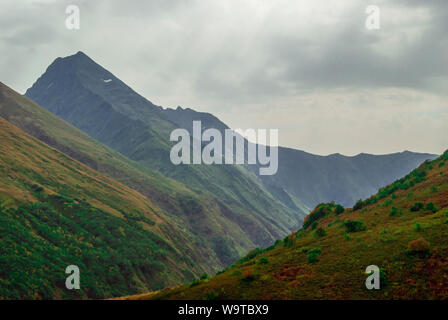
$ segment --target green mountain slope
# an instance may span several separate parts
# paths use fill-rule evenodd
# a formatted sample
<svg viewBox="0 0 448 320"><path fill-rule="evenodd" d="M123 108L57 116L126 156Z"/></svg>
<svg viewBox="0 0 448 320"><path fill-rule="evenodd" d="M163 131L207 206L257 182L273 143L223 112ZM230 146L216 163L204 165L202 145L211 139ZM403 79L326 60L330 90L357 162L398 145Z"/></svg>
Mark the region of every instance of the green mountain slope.
<svg viewBox="0 0 448 320"><path fill-rule="evenodd" d="M346 209L333 203L319 205L306 219L303 228L264 250L253 250L245 257L213 278L194 282L188 285L128 298L133 299L448 299L448 150L440 158L426 162L406 176L383 188L376 195L357 203L353 209ZM367 290L365 284L367 278L366 269L370 264L380 267L380 290Z"/></svg>
<svg viewBox="0 0 448 320"><path fill-rule="evenodd" d="M23 298L101 298L159 288L172 284L180 283L207 270L201 266L201 256L190 256L184 252L193 251L191 236L168 218L149 200L134 190L84 165L30 136L0 117L0 266L0 299ZM83 279L81 291L74 293L65 289L65 267L73 264L79 266Z"/></svg>

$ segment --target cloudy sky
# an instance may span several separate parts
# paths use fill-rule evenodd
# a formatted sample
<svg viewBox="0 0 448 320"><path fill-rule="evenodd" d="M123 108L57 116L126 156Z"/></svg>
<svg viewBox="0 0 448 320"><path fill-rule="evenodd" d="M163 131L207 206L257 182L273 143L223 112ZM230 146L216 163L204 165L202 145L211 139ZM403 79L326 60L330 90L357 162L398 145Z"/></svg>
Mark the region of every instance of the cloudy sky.
<svg viewBox="0 0 448 320"><path fill-rule="evenodd" d="M362 152L379 154L406 150L440 153L448 148L448 2L444 0L356 0L310 0L144 0L138 1L104 0L72 1L50 0L0 0L0 80L21 93L25 92L55 58L73 54L81 50L155 104L167 107L182 106L213 113L233 128L278 128L280 144L318 154L340 153L352 156ZM80 30L70 30L65 27L65 9L70 3L80 7ZM365 25L367 5L376 5L380 10L380 29L368 30Z"/></svg>

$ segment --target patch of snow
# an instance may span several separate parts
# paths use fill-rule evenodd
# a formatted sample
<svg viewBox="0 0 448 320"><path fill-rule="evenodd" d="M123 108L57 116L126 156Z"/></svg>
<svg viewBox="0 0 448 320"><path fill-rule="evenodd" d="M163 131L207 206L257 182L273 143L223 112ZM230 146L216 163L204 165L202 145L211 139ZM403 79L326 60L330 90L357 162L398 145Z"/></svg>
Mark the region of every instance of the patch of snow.
<svg viewBox="0 0 448 320"><path fill-rule="evenodd" d="M112 81L112 79L111 79L102 80L106 83L108 83Z"/></svg>

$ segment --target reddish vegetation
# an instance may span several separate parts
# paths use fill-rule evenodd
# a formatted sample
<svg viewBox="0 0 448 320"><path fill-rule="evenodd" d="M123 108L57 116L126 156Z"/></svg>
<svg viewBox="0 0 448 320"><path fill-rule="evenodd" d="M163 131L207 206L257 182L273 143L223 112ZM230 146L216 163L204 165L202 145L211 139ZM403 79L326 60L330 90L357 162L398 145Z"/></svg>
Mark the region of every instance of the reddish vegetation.
<svg viewBox="0 0 448 320"><path fill-rule="evenodd" d="M430 243L423 238L421 236L420 238L409 242L408 245L409 250L415 252L424 252L428 251L430 247Z"/></svg>

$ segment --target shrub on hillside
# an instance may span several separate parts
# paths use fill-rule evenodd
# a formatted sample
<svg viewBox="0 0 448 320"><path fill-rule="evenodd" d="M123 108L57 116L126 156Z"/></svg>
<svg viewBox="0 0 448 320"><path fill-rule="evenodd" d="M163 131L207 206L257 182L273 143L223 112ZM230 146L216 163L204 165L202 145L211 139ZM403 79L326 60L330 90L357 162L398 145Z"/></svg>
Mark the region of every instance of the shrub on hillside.
<svg viewBox="0 0 448 320"><path fill-rule="evenodd" d="M319 248L315 248L309 251L307 261L308 259L308 263L315 263L319 261L318 257L321 253L321 249Z"/></svg>
<svg viewBox="0 0 448 320"><path fill-rule="evenodd" d="M322 237L326 236L326 233L324 229L323 228L319 228L314 232L316 233L314 233L316 237Z"/></svg>
<svg viewBox="0 0 448 320"><path fill-rule="evenodd" d="M362 208L364 205L363 201L361 199L357 201L353 208L353 211L356 211Z"/></svg>
<svg viewBox="0 0 448 320"><path fill-rule="evenodd" d="M255 280L255 276L253 272L252 268L250 268L245 270L244 270L241 281L245 283L249 283Z"/></svg>
<svg viewBox="0 0 448 320"><path fill-rule="evenodd" d="M234 276L238 276L242 274L241 270L236 270L232 272L231 275Z"/></svg>
<svg viewBox="0 0 448 320"><path fill-rule="evenodd" d="M380 269L380 282L381 288L383 288L387 286L388 286L389 283L387 277L387 273L385 269L381 268Z"/></svg>
<svg viewBox="0 0 448 320"><path fill-rule="evenodd" d="M219 271L217 271L215 275L217 276L221 274L222 274L227 271L227 268L223 269Z"/></svg>
<svg viewBox="0 0 448 320"><path fill-rule="evenodd" d="M293 235L289 235L284 238L283 243L284 247L292 247L294 243L294 239L295 240Z"/></svg>
<svg viewBox="0 0 448 320"><path fill-rule="evenodd" d="M360 221L350 220L348 220L344 222L344 226L346 227L346 232L351 233L364 231L366 228L366 226Z"/></svg>
<svg viewBox="0 0 448 320"><path fill-rule="evenodd" d="M423 209L424 205L422 202L415 202L413 206L410 210L413 212L416 212L422 209Z"/></svg>
<svg viewBox="0 0 448 320"><path fill-rule="evenodd" d="M320 204L317 209L308 215L305 220L303 224L303 228L306 229L315 222L323 217L329 213L327 206L328 205L322 204Z"/></svg>
<svg viewBox="0 0 448 320"><path fill-rule="evenodd" d="M423 230L420 224L418 223L416 223L416 225L413 230L417 232L419 232Z"/></svg>
<svg viewBox="0 0 448 320"><path fill-rule="evenodd" d="M260 265L268 264L268 262L269 262L267 257L262 257L258 260L257 264Z"/></svg>
<svg viewBox="0 0 448 320"><path fill-rule="evenodd" d="M206 294L205 293L204 299L207 300L217 300L219 296L219 294L214 292L210 292Z"/></svg>
<svg viewBox="0 0 448 320"><path fill-rule="evenodd" d="M399 212L399 211L396 207L392 207L390 212L389 215L390 216L394 216L398 214Z"/></svg>
<svg viewBox="0 0 448 320"><path fill-rule="evenodd" d="M430 243L426 240L424 238L420 237L420 238L409 242L408 245L408 252L411 254L427 254L429 251L430 247Z"/></svg>
<svg viewBox="0 0 448 320"><path fill-rule="evenodd" d="M36 185L38 184L33 184L31 187L31 189L35 192L39 193L43 191L44 190L43 187Z"/></svg>
<svg viewBox="0 0 448 320"><path fill-rule="evenodd" d="M262 251L258 248L254 248L256 249L251 250L247 255L239 260L238 259L238 263L242 264L243 263L248 261L254 258L259 255Z"/></svg>
<svg viewBox="0 0 448 320"><path fill-rule="evenodd" d="M200 280L198 279L196 279L192 281L189 286L191 288L200 284Z"/></svg>
<svg viewBox="0 0 448 320"><path fill-rule="evenodd" d="M432 213L436 213L438 210L435 206L433 202L429 202L426 204L426 208L425 209L434 212Z"/></svg>
<svg viewBox="0 0 448 320"><path fill-rule="evenodd" d="M349 241L353 239L348 233L344 233L344 239L345 239Z"/></svg>
<svg viewBox="0 0 448 320"><path fill-rule="evenodd" d="M445 160L448 160L448 150L446 151L445 151L443 155L442 154L442 158Z"/></svg>
<svg viewBox="0 0 448 320"><path fill-rule="evenodd" d="M335 207L335 214L338 215L344 212L345 210L345 208L341 205L337 204Z"/></svg>

